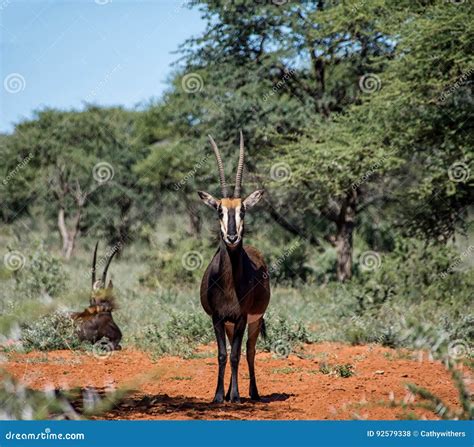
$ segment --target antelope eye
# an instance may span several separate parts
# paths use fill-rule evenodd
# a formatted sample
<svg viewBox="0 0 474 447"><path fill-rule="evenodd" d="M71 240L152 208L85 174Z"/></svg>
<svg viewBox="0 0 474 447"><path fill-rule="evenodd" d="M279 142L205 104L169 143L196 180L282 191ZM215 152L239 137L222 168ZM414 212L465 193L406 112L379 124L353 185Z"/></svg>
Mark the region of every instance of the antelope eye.
<svg viewBox="0 0 474 447"><path fill-rule="evenodd" d="M240 212L240 218L243 219L245 215L245 210L241 209Z"/></svg>
<svg viewBox="0 0 474 447"><path fill-rule="evenodd" d="M223 216L223 212L221 208L219 208L218 211L218 215L221 220Z"/></svg>

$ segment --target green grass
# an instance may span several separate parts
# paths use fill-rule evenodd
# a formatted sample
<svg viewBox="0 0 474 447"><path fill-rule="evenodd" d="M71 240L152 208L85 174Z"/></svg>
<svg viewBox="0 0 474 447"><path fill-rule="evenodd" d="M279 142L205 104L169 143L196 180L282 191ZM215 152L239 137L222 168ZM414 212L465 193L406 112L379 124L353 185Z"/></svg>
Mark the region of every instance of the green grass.
<svg viewBox="0 0 474 447"><path fill-rule="evenodd" d="M355 373L354 366L350 364L340 364L332 365L325 362L321 363L318 371L325 375L333 375L338 376L342 378L347 378L353 376Z"/></svg>

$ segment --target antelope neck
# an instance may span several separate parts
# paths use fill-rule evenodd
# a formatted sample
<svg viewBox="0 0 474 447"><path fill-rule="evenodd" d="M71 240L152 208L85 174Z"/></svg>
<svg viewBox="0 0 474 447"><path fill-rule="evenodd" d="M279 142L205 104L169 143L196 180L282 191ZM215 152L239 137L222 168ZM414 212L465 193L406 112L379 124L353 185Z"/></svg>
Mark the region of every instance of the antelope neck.
<svg viewBox="0 0 474 447"><path fill-rule="evenodd" d="M236 247L230 249L222 239L220 245L220 262L221 268L226 269L231 268L234 281L234 284L237 284L236 279L239 278L241 272L243 268L244 253L243 245L243 241L241 240ZM228 256L228 262L225 261Z"/></svg>

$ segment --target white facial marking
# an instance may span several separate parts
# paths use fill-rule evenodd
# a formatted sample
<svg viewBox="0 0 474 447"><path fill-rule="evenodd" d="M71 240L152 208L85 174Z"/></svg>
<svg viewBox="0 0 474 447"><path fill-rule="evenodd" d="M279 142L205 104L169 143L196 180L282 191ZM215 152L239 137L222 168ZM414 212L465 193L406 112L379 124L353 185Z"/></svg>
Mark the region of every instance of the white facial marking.
<svg viewBox="0 0 474 447"><path fill-rule="evenodd" d="M242 234L243 222L240 215L241 210L241 206L239 205L240 206L236 207L235 212L236 225L237 233L239 237L240 238Z"/></svg>
<svg viewBox="0 0 474 447"><path fill-rule="evenodd" d="M241 205L238 206L229 210L229 208L221 204L221 210L222 216L220 219L220 226L223 238L227 245L231 246L235 246L240 242L242 238L243 226L243 220L240 215ZM230 229L232 232L232 236L237 235L237 240L229 240L229 223L235 224L235 228L232 224ZM235 220L233 222L229 222L231 218Z"/></svg>
<svg viewBox="0 0 474 447"><path fill-rule="evenodd" d="M227 236L228 220L228 210L226 207L222 206L221 207L223 215L222 219L220 221L221 230L224 236Z"/></svg>

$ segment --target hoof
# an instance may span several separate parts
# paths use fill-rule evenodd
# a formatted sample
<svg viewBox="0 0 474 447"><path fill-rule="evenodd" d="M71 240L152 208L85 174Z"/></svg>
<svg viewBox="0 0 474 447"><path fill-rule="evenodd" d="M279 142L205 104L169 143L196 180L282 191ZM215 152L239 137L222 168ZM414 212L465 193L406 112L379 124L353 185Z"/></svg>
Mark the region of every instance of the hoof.
<svg viewBox="0 0 474 447"><path fill-rule="evenodd" d="M232 398L230 399L232 403L241 403L240 396L237 395L237 396L230 397Z"/></svg>
<svg viewBox="0 0 474 447"><path fill-rule="evenodd" d="M222 395L216 395L213 400L212 402L215 403L223 403L224 399Z"/></svg>
<svg viewBox="0 0 474 447"><path fill-rule="evenodd" d="M250 399L255 402L262 402L262 401L261 397L257 394L255 395L250 395Z"/></svg>

